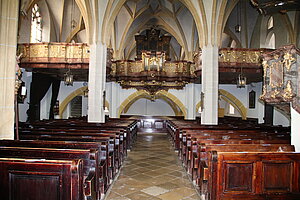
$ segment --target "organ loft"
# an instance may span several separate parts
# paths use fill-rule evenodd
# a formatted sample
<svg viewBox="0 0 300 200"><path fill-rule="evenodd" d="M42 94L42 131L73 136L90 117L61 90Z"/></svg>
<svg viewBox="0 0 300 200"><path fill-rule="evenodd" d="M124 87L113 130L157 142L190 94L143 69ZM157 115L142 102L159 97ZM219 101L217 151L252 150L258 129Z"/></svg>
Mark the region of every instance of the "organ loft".
<svg viewBox="0 0 300 200"><path fill-rule="evenodd" d="M137 200L141 199L174 200L242 200L249 199L270 200L300 200L300 113L300 81L299 77L300 45L299 21L300 17L300 2L296 0L213 0L98 0L0 0L0 156L0 199L7 200Z"/></svg>

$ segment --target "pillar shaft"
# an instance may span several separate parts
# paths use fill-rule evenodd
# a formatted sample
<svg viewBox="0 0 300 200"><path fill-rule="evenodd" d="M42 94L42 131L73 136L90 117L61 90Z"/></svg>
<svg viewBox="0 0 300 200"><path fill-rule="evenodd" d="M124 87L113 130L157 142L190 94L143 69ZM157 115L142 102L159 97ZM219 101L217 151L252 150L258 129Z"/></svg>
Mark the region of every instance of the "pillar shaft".
<svg viewBox="0 0 300 200"><path fill-rule="evenodd" d="M204 94L203 111L201 115L201 124L205 124L216 125L218 124L218 75L219 77L218 70L218 47L209 45L207 46L202 48L202 91Z"/></svg>
<svg viewBox="0 0 300 200"><path fill-rule="evenodd" d="M187 114L186 119L190 120L194 120L196 117L196 113L195 106L196 108L195 101L195 84L191 83L193 84L190 84L186 85L186 100L187 110Z"/></svg>
<svg viewBox="0 0 300 200"><path fill-rule="evenodd" d="M101 43L95 43L91 45L90 46L90 53L89 76L89 87L88 110L88 122L95 122L104 123L105 121L105 114L104 110L103 105L105 105L104 99L104 95L106 78L106 58L107 50L106 45L105 45Z"/></svg>
<svg viewBox="0 0 300 200"><path fill-rule="evenodd" d="M0 64L0 139L14 139L14 94L15 80L16 58L17 34L18 14L19 0L0 0Z"/></svg>
<svg viewBox="0 0 300 200"><path fill-rule="evenodd" d="M120 116L118 116L119 100L119 85L117 83L113 82L111 82L111 92L110 109L110 117L113 118L117 118Z"/></svg>

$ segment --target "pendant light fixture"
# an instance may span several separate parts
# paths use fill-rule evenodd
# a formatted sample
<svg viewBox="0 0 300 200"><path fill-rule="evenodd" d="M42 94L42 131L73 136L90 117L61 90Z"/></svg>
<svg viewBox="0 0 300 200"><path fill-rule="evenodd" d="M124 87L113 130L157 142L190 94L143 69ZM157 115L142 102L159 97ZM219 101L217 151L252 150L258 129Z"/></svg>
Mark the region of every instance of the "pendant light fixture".
<svg viewBox="0 0 300 200"><path fill-rule="evenodd" d="M239 33L240 43L242 48L242 35L241 37L242 33L241 32L242 28L241 23L242 25L241 20L242 22L241 17L241 13L242 9L241 5L241 1L240 0L237 6L237 25L235 27L235 31L238 35ZM240 88L245 88L246 84L246 78L243 74L243 67L241 64L240 69L240 73L237 78L237 87Z"/></svg>

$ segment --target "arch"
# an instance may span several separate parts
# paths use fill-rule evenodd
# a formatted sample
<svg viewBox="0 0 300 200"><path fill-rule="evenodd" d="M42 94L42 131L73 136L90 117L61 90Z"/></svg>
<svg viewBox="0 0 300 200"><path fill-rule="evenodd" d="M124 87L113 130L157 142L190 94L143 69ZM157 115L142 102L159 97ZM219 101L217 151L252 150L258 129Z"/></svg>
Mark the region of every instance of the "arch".
<svg viewBox="0 0 300 200"><path fill-rule="evenodd" d="M87 1L81 0L75 0L76 3L80 11L83 18L84 23L86 30L87 40L89 44L92 42L92 19L91 8Z"/></svg>
<svg viewBox="0 0 300 200"><path fill-rule="evenodd" d="M67 107L67 106L76 96L80 96L83 95L85 90L89 88L87 86L83 86L85 87L82 87L74 91L65 98L61 104L60 102L59 111L59 115L61 119L62 117L62 115ZM109 110L109 103L106 99L105 101L105 108L106 106Z"/></svg>
<svg viewBox="0 0 300 200"><path fill-rule="evenodd" d="M222 89L219 89L219 94L222 99L229 103L237 109L241 116L243 120L246 120L247 118L247 109L239 99L238 99L233 95L227 91Z"/></svg>
<svg viewBox="0 0 300 200"><path fill-rule="evenodd" d="M222 34L226 28L226 26L227 22L235 7L239 1L240 0L234 0L227 4L225 1L222 1L222 4L220 10L222 11L219 15L218 22L217 20L218 25L217 32L218 42L219 44L217 45L221 46L222 42ZM236 42L239 41L237 38L232 37ZM232 36L236 34L230 34Z"/></svg>
<svg viewBox="0 0 300 200"><path fill-rule="evenodd" d="M246 120L247 118L247 109L239 99L238 99L233 95L227 91L222 89L219 89L219 94L222 99L229 103L237 109L241 116L243 120ZM196 105L196 111L197 113L199 109L201 104L201 101L199 101Z"/></svg>
<svg viewBox="0 0 300 200"><path fill-rule="evenodd" d="M159 95L155 95L155 99L161 99L165 101L171 108L176 116L182 116L183 114L176 104L171 100L164 96ZM123 111L124 113L128 113L127 112L132 105L137 101L140 99L144 98L150 100L151 100L151 98L149 94L147 92L146 95L141 95L135 98L130 102L127 104Z"/></svg>
<svg viewBox="0 0 300 200"><path fill-rule="evenodd" d="M224 33L228 34L231 38L233 40L236 42L237 46L238 47L242 48L242 45L240 41L236 35L227 27L224 28Z"/></svg>
<svg viewBox="0 0 300 200"><path fill-rule="evenodd" d="M197 113L202 103L202 100L200 100L196 105L196 113Z"/></svg>
<svg viewBox="0 0 300 200"><path fill-rule="evenodd" d="M186 109L182 102L175 96L168 92L163 90L161 90L157 92L155 96L156 99L160 98L166 101L171 107L176 115L181 115L182 113L185 118L187 115ZM118 113L118 117L120 117L123 112L128 110L131 105L136 101L139 99L144 98L150 98L150 94L146 91L144 90L140 90L132 94L122 102L119 108ZM166 100L167 98L167 102Z"/></svg>
<svg viewBox="0 0 300 200"><path fill-rule="evenodd" d="M129 29L130 32L127 32L123 39L121 40L119 48L120 52L126 47L133 44L134 45L135 45L135 41L132 41L132 40L139 29L141 32L149 28L147 25L147 22L152 19L148 19L150 20L146 20L138 26L133 29ZM164 30L173 36L177 41L183 48L185 52L188 52L187 42L184 42L185 39L181 36L177 34L177 33L169 24L158 18L157 19L160 23L160 25L158 27L159 29ZM120 55L117 55L117 58L120 58Z"/></svg>

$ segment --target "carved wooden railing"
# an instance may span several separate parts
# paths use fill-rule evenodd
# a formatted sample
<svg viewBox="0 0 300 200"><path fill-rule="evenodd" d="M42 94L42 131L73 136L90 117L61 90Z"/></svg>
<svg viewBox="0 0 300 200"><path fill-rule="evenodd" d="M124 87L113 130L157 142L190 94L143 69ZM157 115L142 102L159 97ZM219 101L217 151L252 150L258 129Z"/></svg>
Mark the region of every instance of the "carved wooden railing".
<svg viewBox="0 0 300 200"><path fill-rule="evenodd" d="M28 43L24 44L18 44L18 55L22 54L20 62L21 63L21 67L26 68L79 68L88 69L89 59L89 45L82 43Z"/></svg>
<svg viewBox="0 0 300 200"><path fill-rule="evenodd" d="M259 49L237 48L221 48L219 51L219 72L240 72L242 67L243 72L248 73L260 73L262 72L261 63L261 55L266 52L270 52L270 49L265 49L261 48ZM194 58L195 68L196 72L201 71L202 67L202 58L201 60L202 53L200 49L199 51L194 54Z"/></svg>
<svg viewBox="0 0 300 200"><path fill-rule="evenodd" d="M153 68L149 68L145 66L144 66L142 61L131 61L133 60L126 61L122 60L120 61L114 61L112 64L110 75L114 78L122 77L123 78L127 76L132 77L130 76L135 76L139 73L140 78L148 75L153 78L154 77L159 76L167 78L168 77L181 77L185 79L187 79L191 78L192 79L196 77L195 73L194 64L190 62L186 61L173 61L175 62L166 61L161 67Z"/></svg>
<svg viewBox="0 0 300 200"><path fill-rule="evenodd" d="M300 60L300 51L293 45L289 45L276 49L276 50L262 55L263 60L262 62L264 73L264 78L263 93L260 98L265 102L277 105L283 104L292 103L293 108L300 112L300 80L299 76L300 70L299 66Z"/></svg>
<svg viewBox="0 0 300 200"><path fill-rule="evenodd" d="M89 52L90 50L88 45L83 43L50 43L34 43L18 44L18 55L22 53L21 62L22 67L35 68L61 68L65 67L88 68L89 58ZM262 53L265 53L269 49L253 49L231 48L223 48L219 50L219 63L220 71L239 71L241 65L243 66L243 70L247 71L247 69L252 70L260 70L261 64L260 60ZM193 75L195 71L198 71L202 69L201 50L195 53L194 62L181 61L175 62L166 62L163 71L172 75L180 73L185 76ZM140 61L114 61L115 64L107 62L112 65L108 71L108 73L117 75L121 72L123 67L128 68L128 72L140 72L144 70ZM110 49L108 49L108 55L111 55ZM51 64L55 64L55 66L51 66ZM117 69L120 65L121 69Z"/></svg>

